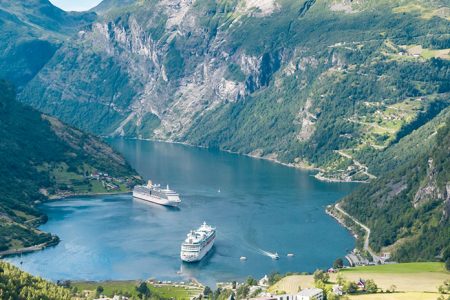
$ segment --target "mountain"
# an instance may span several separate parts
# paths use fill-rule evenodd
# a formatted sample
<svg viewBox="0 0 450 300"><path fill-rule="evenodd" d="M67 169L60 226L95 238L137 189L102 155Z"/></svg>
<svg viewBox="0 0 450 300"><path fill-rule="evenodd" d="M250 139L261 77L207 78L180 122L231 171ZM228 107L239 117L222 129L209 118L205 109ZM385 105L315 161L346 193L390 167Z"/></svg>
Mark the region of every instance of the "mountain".
<svg viewBox="0 0 450 300"><path fill-rule="evenodd" d="M395 260L400 261L428 260L447 259L450 267L450 248L449 244L450 228L450 109L447 109L433 121L417 130L404 140L385 154L388 158L385 165L389 172L385 172L383 176L367 185L361 187L355 192L342 200L342 207L349 213L371 229L370 245L375 251L390 252Z"/></svg>
<svg viewBox="0 0 450 300"><path fill-rule="evenodd" d="M210 0L204 1L182 0L106 0L92 10L98 14L89 25L84 21L65 36L70 36L19 92L19 100L74 126L98 135L158 139L226 150L285 163L297 167L317 169L320 180L372 182L343 200L343 207L372 229L371 246L378 251L390 247L396 258L414 260L442 255L447 219L438 220L438 216L447 212L445 159L441 157L446 150L436 137L446 139L445 128L450 101L450 9L447 0L300 0ZM415 242L425 245L422 250L411 250ZM2 0L2 7L13 1Z"/></svg>
<svg viewBox="0 0 450 300"><path fill-rule="evenodd" d="M271 0L257 1L243 0L199 1L181 0L121 2L106 0L95 9L101 15L93 24L82 30L60 48L48 63L26 87L20 96L21 100L68 123L97 134L159 139L217 148L274 160L300 167L315 167L321 170L318 178L342 181L367 181L378 176L370 164L379 152L397 143L399 139L433 118L449 104L450 38L448 34L450 11L445 1L381 1L367 0L279 1Z"/></svg>
<svg viewBox="0 0 450 300"><path fill-rule="evenodd" d="M81 27L91 23L96 17L95 13L68 13L61 10L52 5L49 1L43 0L19 1L0 0L0 32L2 39L0 46L0 78L6 78L17 85L22 86L32 79L36 74L49 60L64 41Z"/></svg>
<svg viewBox="0 0 450 300"><path fill-rule="evenodd" d="M136 174L121 156L116 153L108 146L95 137L68 126L54 118L40 113L23 105L15 100L15 90L4 81L0 81L0 134L2 138L0 144L0 171L2 175L0 179L0 251L58 241L54 237L35 228L46 221L46 216L39 211L37 205L50 197L104 192L127 191L128 187L139 181ZM90 174L100 173L108 173L107 178L94 179Z"/></svg>

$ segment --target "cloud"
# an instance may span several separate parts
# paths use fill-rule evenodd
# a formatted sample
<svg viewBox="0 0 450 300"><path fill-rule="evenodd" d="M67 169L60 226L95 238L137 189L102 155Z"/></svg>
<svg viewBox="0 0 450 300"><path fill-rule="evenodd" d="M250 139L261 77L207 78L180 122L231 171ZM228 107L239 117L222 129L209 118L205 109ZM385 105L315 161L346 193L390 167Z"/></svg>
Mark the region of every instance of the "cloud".
<svg viewBox="0 0 450 300"><path fill-rule="evenodd" d="M50 2L64 10L69 11L85 11L90 9L94 7L99 4L102 0L50 0Z"/></svg>

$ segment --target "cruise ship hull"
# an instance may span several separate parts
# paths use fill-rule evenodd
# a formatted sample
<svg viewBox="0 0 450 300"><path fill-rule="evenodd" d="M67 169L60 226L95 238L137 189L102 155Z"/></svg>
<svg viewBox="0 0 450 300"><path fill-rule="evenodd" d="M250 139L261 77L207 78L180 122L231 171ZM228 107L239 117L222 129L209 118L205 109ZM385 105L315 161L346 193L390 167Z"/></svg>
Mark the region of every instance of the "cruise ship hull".
<svg viewBox="0 0 450 300"><path fill-rule="evenodd" d="M180 253L180 257L182 261L187 262L197 262L203 259L206 254L211 250L214 244L215 238L215 236L213 239L198 252L191 252L183 251Z"/></svg>
<svg viewBox="0 0 450 300"><path fill-rule="evenodd" d="M153 195L139 193L133 192L133 197L137 198L138 199L153 203L165 206L176 207L177 207L180 202L170 200L158 197L152 196Z"/></svg>

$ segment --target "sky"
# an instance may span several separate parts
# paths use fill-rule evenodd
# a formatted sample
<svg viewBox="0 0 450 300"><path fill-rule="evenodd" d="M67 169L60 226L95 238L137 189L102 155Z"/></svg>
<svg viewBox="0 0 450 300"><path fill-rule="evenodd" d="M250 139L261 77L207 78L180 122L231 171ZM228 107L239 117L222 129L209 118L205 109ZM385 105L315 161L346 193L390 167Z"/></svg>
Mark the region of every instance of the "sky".
<svg viewBox="0 0 450 300"><path fill-rule="evenodd" d="M64 10L69 11L83 11L88 10L94 7L102 1L103 0L50 0L50 2Z"/></svg>

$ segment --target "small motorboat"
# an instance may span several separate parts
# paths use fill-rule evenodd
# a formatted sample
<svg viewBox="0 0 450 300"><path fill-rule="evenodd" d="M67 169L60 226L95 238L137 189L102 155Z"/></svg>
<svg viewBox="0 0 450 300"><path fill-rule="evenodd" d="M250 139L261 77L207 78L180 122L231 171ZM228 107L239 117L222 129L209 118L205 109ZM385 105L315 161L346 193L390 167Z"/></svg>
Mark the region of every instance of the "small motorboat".
<svg viewBox="0 0 450 300"><path fill-rule="evenodd" d="M240 259L242 261L246 261L247 259L247 257L243 256L241 256Z"/></svg>
<svg viewBox="0 0 450 300"><path fill-rule="evenodd" d="M288 252L287 257L294 257L294 254L293 253L289 253Z"/></svg>
<svg viewBox="0 0 450 300"><path fill-rule="evenodd" d="M280 258L278 253L276 252L272 255L272 259L277 260Z"/></svg>

